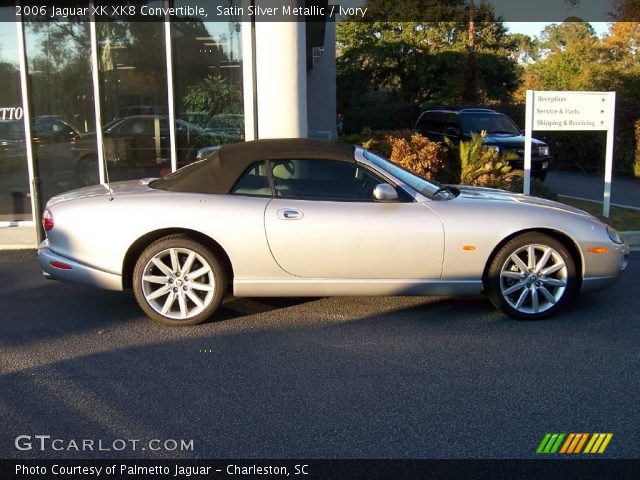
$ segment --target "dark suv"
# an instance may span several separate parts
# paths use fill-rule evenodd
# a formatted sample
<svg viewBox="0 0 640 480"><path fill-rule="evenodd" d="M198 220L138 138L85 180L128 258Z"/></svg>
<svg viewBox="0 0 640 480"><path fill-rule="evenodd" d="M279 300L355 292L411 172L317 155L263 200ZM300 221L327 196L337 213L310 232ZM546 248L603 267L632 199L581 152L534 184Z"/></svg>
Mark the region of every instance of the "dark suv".
<svg viewBox="0 0 640 480"><path fill-rule="evenodd" d="M455 143L461 140L467 140L471 138L471 132L477 132L486 131L485 145L495 148L499 153L506 153L510 152L518 156L509 162L516 169L523 169L525 139L524 134L516 124L506 115L487 108L456 107L452 108L445 107L431 109L422 113L415 125L414 130L434 141L443 142L446 136ZM532 138L532 175L544 181L551 159L549 148L545 142Z"/></svg>

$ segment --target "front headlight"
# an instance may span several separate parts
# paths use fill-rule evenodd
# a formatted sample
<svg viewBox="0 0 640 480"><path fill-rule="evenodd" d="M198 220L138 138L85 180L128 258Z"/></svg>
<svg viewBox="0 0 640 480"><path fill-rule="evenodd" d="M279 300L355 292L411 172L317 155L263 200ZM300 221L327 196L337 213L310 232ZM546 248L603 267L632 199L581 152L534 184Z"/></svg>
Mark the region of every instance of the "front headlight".
<svg viewBox="0 0 640 480"><path fill-rule="evenodd" d="M548 156L549 154L549 147L547 146L542 146L538 147L538 155L541 156Z"/></svg>
<svg viewBox="0 0 640 480"><path fill-rule="evenodd" d="M496 145L484 145L483 147L483 151L487 152L492 151L499 155L500 151L500 147Z"/></svg>
<svg viewBox="0 0 640 480"><path fill-rule="evenodd" d="M607 225L606 228L609 237L612 241L613 242L617 244L621 244L625 243L620 233L615 229Z"/></svg>

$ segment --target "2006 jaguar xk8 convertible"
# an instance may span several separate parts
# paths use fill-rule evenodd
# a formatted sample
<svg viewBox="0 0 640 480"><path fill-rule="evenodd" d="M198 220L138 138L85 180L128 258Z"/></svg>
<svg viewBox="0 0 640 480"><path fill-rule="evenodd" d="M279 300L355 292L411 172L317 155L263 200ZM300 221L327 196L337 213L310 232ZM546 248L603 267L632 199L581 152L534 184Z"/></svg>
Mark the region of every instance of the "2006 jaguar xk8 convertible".
<svg viewBox="0 0 640 480"><path fill-rule="evenodd" d="M100 185L66 193L49 200L43 219L47 237L38 250L45 276L115 290L132 288L143 311L154 320L169 325L201 324L215 312L227 291L238 296L417 295L475 295L485 289L492 304L509 315L527 320L550 316L568 302L574 294L611 285L628 263L629 246L616 231L583 211L551 201L492 189L441 185L419 177L362 148L316 140L294 139L256 141L222 147L211 156L159 179L112 183L110 188Z"/></svg>

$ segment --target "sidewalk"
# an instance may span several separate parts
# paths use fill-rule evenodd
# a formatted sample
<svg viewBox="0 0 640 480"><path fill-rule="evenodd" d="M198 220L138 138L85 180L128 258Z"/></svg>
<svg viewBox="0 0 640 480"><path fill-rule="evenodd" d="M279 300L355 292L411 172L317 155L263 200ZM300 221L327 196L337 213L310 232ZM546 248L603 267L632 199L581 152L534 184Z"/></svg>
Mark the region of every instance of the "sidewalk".
<svg viewBox="0 0 640 480"><path fill-rule="evenodd" d="M37 247L36 242L36 237L35 226L31 225L32 226L16 226L0 227L0 250L30 249L34 249Z"/></svg>

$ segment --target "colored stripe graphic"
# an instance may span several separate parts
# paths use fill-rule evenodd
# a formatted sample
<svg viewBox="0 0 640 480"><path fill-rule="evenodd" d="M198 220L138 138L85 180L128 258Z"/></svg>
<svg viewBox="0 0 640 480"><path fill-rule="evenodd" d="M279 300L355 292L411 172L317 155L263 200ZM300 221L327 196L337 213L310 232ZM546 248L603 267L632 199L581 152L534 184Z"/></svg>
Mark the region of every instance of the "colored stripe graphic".
<svg viewBox="0 0 640 480"><path fill-rule="evenodd" d="M544 437L537 449L537 454L553 454L557 452L562 442L566 435L565 433L547 433Z"/></svg>
<svg viewBox="0 0 640 480"><path fill-rule="evenodd" d="M602 454L606 449L613 436L613 433L594 433L586 448L585 449L584 453L598 454Z"/></svg>
<svg viewBox="0 0 640 480"><path fill-rule="evenodd" d="M553 454L557 453L564 454L578 454L582 453L589 454L603 454L614 435L611 433L596 433L592 434L586 433L569 433L568 435L564 433L546 433L536 451L537 454ZM587 447L583 450L585 443Z"/></svg>

